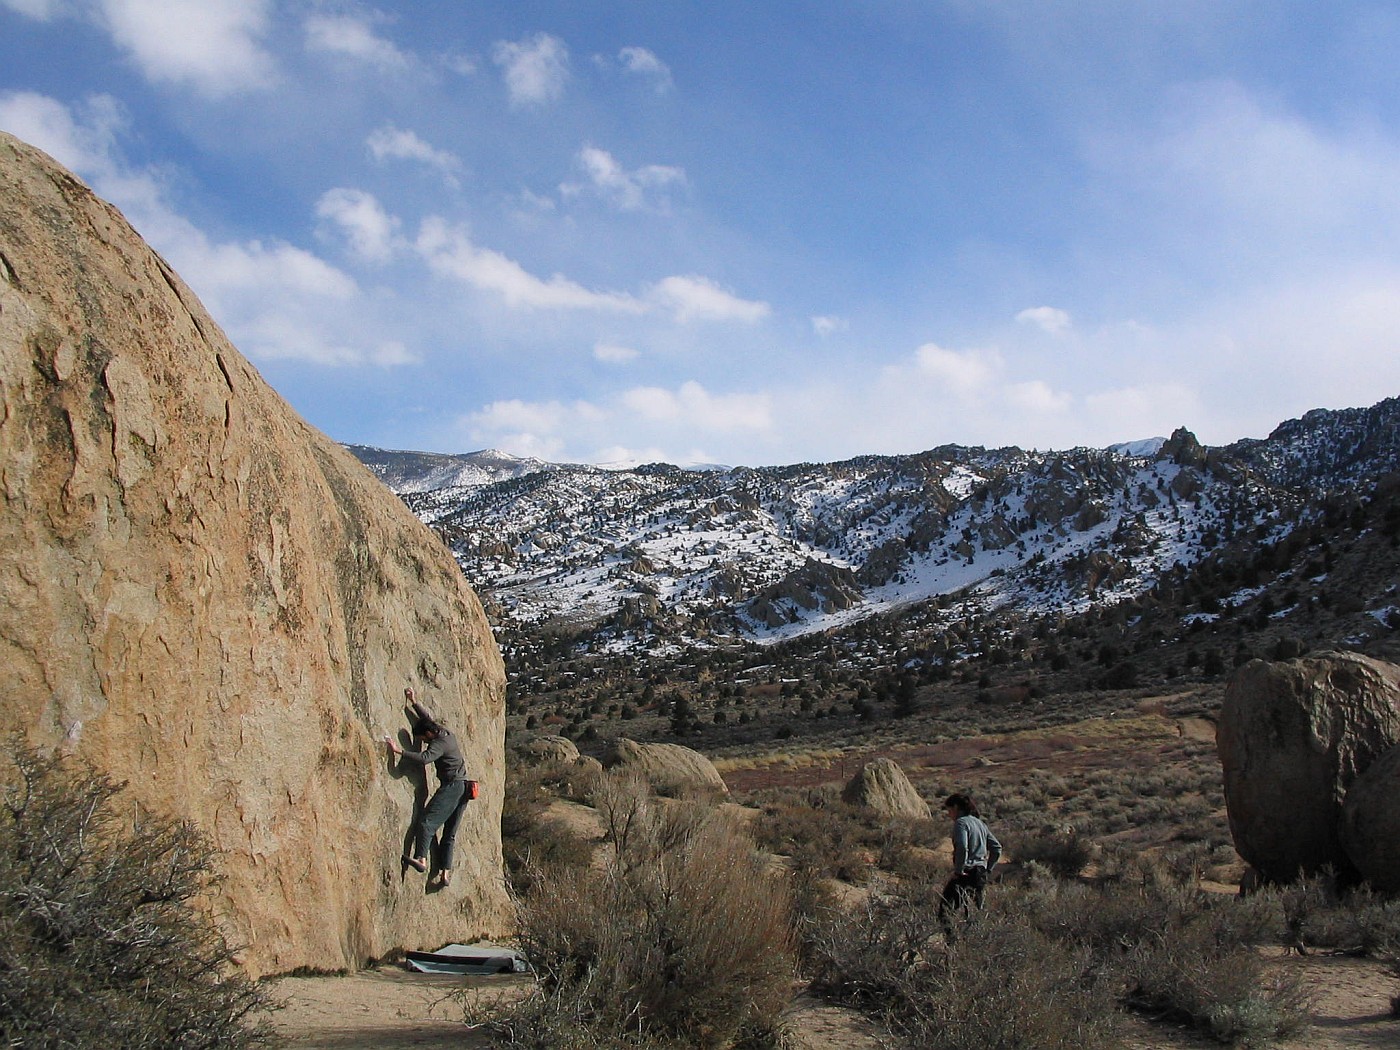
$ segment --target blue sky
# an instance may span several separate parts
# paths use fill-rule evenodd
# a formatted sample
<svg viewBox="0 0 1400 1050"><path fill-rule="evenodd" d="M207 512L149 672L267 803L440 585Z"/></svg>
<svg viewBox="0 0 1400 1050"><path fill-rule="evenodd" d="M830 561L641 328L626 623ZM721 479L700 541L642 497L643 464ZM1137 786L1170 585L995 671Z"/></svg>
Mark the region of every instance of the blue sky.
<svg viewBox="0 0 1400 1050"><path fill-rule="evenodd" d="M1063 448L1163 435L1184 424L1212 445L1257 435L1310 408L1366 405L1400 392L1400 12L1393 2L974 0L827 2L282 3L271 0L0 0L0 127L48 151L115 204L189 282L236 344L300 413L337 440L458 452L490 447L559 461L775 464L916 451L947 443Z"/></svg>

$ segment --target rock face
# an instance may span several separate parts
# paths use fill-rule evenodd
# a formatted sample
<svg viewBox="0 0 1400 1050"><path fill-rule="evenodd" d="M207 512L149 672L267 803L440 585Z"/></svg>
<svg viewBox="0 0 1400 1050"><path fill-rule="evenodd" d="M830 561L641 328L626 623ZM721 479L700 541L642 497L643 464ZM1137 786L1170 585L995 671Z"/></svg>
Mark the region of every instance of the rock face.
<svg viewBox="0 0 1400 1050"><path fill-rule="evenodd" d="M568 763L574 762L581 756L574 742L566 737L554 735L546 735L535 738L527 743L522 750L524 757L535 763L551 762Z"/></svg>
<svg viewBox="0 0 1400 1050"><path fill-rule="evenodd" d="M1400 746L1392 748L1373 763L1354 780L1344 802L1342 840L1348 855L1360 873L1374 888L1387 892L1400 891Z"/></svg>
<svg viewBox="0 0 1400 1050"><path fill-rule="evenodd" d="M1216 734L1231 830L1238 853L1268 881L1282 882L1332 866L1345 877L1357 873L1342 844L1343 801L1354 780L1400 740L1400 668L1351 653L1330 653L1281 663L1249 662L1236 673L1227 687Z"/></svg>
<svg viewBox="0 0 1400 1050"><path fill-rule="evenodd" d="M931 814L928 805L913 786L900 766L890 758L880 757L869 762L857 772L843 790L842 799L848 803L866 806L883 817L902 817L916 819L929 819Z"/></svg>
<svg viewBox="0 0 1400 1050"><path fill-rule="evenodd" d="M716 768L708 758L692 749L680 745L664 743L640 743L621 737L603 761L605 769L634 772L650 782L654 791L663 795L678 796L693 792L727 794L728 790Z"/></svg>
<svg viewBox="0 0 1400 1050"><path fill-rule="evenodd" d="M187 287L112 208L42 153L0 133L0 589L0 732L20 731L33 745L61 745L122 781L138 805L195 821L221 851L225 879L211 903L254 974L308 967L356 967L396 946L421 947L507 931L511 918L502 880L499 829L504 763L504 677L501 659L478 603L445 547L349 454L300 419L235 351ZM401 873L399 861L423 778L391 770L381 738L408 726L402 705L406 684L459 736L482 793L462 822L457 876L450 890L426 895L423 876Z"/></svg>

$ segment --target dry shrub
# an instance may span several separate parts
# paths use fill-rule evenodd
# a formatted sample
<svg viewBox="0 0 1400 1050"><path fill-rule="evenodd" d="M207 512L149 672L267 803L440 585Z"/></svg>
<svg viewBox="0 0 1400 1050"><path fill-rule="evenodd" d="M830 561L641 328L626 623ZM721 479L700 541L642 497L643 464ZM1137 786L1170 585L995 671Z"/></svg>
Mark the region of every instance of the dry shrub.
<svg viewBox="0 0 1400 1050"><path fill-rule="evenodd" d="M1013 1047L1114 1046L1117 1013L1122 1005L1187 1023L1223 1042L1252 1045L1296 1032L1308 1023L1308 999L1291 973L1273 974L1263 966L1255 946L1280 937L1283 916L1276 902L1220 897L1158 882L1093 884L1045 878L1020 889L1005 888L990 894L988 907L962 924L949 944L935 926L937 888L931 884L886 890L858 913L841 916L813 937L813 989L888 1017L916 1045L931 1047L996 1046Z"/></svg>
<svg viewBox="0 0 1400 1050"><path fill-rule="evenodd" d="M1023 837L1017 841L1015 854L1018 861L1037 863L1060 878L1075 878L1082 874L1094 856L1093 846L1086 838L1072 831L1054 831Z"/></svg>
<svg viewBox="0 0 1400 1050"><path fill-rule="evenodd" d="M1184 884L1150 880L1138 885L1116 883L1102 887L1060 886L1052 897L1026 900L1025 913L1030 921L1090 950L1100 963L1118 974L1123 1003L1155 1016L1186 1022L1223 1042L1252 1045L1302 1030L1309 1021L1308 998L1293 974L1270 976L1255 949L1260 943L1277 942L1282 931L1281 910L1266 900L1244 900L1201 893Z"/></svg>
<svg viewBox="0 0 1400 1050"><path fill-rule="evenodd" d="M1022 919L1013 907L994 907L958 924L954 943L944 943L937 920L939 887L931 881L874 894L860 910L835 918L813 937L812 989L879 1015L914 1046L945 1050L988 1046L1042 1050L1091 1050L1116 1046L1117 1015L1111 991L1103 988L1088 946L1066 944Z"/></svg>
<svg viewBox="0 0 1400 1050"><path fill-rule="evenodd" d="M593 792L593 805L603 819L607 839L611 844L615 862L624 868L658 863L661 857L682 850L704 826L720 818L711 804L702 799L680 800L653 795L648 780L634 773L621 772L601 778Z"/></svg>
<svg viewBox="0 0 1400 1050"><path fill-rule="evenodd" d="M14 741L9 748L13 768L4 785L0 819L0 1044L18 1047L242 1047L268 1044L267 1026L250 1022L270 1004L258 987L233 965L233 951L200 901L214 880L215 850L193 825L139 813L129 821L118 814L115 803L122 786L76 763L44 757Z"/></svg>
<svg viewBox="0 0 1400 1050"><path fill-rule="evenodd" d="M1379 894L1364 886L1343 891L1331 876L1315 876L1278 888L1271 888L1258 896L1277 900L1286 917L1290 943L1295 946L1323 947L1396 961L1400 959L1400 899Z"/></svg>
<svg viewBox="0 0 1400 1050"><path fill-rule="evenodd" d="M934 1050L955 1050L991 1046L1037 1050L1091 1050L1120 1046L1119 1019L1102 971L1085 945L1065 944L1028 925L1008 911L999 910L961 924L956 941L920 973L910 1016L901 1020L912 1044Z"/></svg>
<svg viewBox="0 0 1400 1050"><path fill-rule="evenodd" d="M809 798L793 793L781 793L763 802L755 827L755 834L761 847L774 853L791 856L795 869L855 884L866 880L887 843L887 824L872 818L871 812L833 798Z"/></svg>
<svg viewBox="0 0 1400 1050"><path fill-rule="evenodd" d="M516 1046L664 1046L718 1048L775 1039L779 1015L788 1001L795 963L786 883L755 851L749 838L711 807L651 799L637 782L619 779L596 796L614 844L610 862L594 868L558 868L542 872L522 902L521 946L540 975L540 991L498 1024Z"/></svg>

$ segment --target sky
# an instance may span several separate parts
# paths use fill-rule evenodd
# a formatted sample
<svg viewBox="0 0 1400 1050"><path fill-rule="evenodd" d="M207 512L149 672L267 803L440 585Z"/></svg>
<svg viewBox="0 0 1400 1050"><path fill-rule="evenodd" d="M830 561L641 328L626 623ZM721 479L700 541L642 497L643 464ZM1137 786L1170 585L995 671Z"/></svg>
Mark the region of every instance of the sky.
<svg viewBox="0 0 1400 1050"><path fill-rule="evenodd" d="M1400 391L1400 7L1391 0L860 0L712 0L320 2L316 0L0 0L0 128L44 149L113 203L189 283L233 342L298 412L337 441L452 453L489 448L555 461L770 465L922 451L948 443L1067 450L1166 435L1184 425L1209 445L1260 436L1309 409L1366 406Z"/></svg>

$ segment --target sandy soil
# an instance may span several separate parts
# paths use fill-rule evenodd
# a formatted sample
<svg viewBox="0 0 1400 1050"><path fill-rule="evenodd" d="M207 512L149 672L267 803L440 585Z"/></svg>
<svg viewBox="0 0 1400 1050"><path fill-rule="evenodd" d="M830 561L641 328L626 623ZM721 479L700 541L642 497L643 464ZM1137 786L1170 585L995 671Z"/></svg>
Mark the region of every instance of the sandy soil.
<svg viewBox="0 0 1400 1050"><path fill-rule="evenodd" d="M466 1028L453 994L461 990L488 1000L522 994L530 985L523 977L446 977L415 974L395 965L341 977L286 978L274 983L274 994L287 1005L273 1016L274 1026L289 1048L405 1050L412 1048L486 1048L492 1045L488 1032ZM1299 1036L1278 1044L1281 1050L1376 1050L1400 1047L1400 1020L1390 1016L1390 999L1400 993L1400 981L1374 960L1313 955L1279 957L1274 965L1299 972L1317 997L1314 1026ZM876 1050L888 1046L877 1027L858 1013L798 995L787 1015L794 1050ZM1126 1050L1218 1050L1219 1043L1167 1025L1131 1018Z"/></svg>

